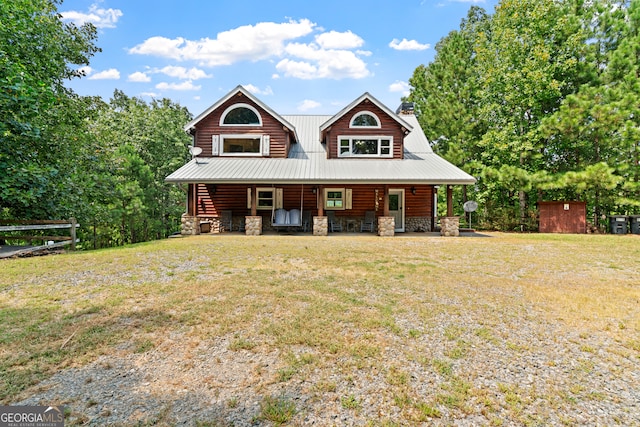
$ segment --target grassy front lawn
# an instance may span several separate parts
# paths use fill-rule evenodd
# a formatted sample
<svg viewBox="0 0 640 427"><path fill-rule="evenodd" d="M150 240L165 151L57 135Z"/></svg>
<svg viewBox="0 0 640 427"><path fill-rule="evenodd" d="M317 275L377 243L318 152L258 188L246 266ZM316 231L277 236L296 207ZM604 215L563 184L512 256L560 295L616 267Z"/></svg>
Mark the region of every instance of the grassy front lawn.
<svg viewBox="0 0 640 427"><path fill-rule="evenodd" d="M560 421L571 424L584 403L621 402L615 391L587 389L584 384L595 371L602 382L631 381L624 370L640 366L640 238L635 236L547 235L492 234L485 238L338 236L203 236L162 241L102 251L0 261L0 402L7 405L31 395L39 382L70 367L81 368L100 357L168 351L165 345L170 335L179 334L193 344L225 339L231 353L279 354L277 369L262 390L266 408L286 408L284 422L313 412L314 399L334 402L334 410L364 421L410 423L478 416L488 424ZM300 380L299 390L310 397L307 405L288 412L292 403L273 399L270 387L282 387ZM365 403L362 393L367 383L384 382L385 390L377 400ZM497 362L522 364L524 382ZM239 404L239 395L227 401L230 412ZM256 419L270 419L265 410ZM491 369L490 384L483 372ZM535 376L550 371L549 379ZM420 388L427 381L434 387Z"/></svg>

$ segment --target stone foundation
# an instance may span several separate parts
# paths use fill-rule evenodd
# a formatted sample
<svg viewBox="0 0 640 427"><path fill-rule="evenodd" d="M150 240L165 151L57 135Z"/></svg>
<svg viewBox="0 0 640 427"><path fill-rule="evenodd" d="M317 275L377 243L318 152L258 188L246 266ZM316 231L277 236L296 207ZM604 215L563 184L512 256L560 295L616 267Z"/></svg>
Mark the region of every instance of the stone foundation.
<svg viewBox="0 0 640 427"><path fill-rule="evenodd" d="M443 236L452 236L456 237L459 236L459 217L441 217L440 219L441 229L440 234Z"/></svg>
<svg viewBox="0 0 640 427"><path fill-rule="evenodd" d="M386 217L382 216L378 218L378 236L393 237L395 234L395 217Z"/></svg>
<svg viewBox="0 0 640 427"><path fill-rule="evenodd" d="M405 217L405 232L427 232L432 230L431 217Z"/></svg>
<svg viewBox="0 0 640 427"><path fill-rule="evenodd" d="M313 236L328 236L328 217L324 216L313 216Z"/></svg>
<svg viewBox="0 0 640 427"><path fill-rule="evenodd" d="M262 216L245 216L245 232L247 236L258 236L262 234Z"/></svg>

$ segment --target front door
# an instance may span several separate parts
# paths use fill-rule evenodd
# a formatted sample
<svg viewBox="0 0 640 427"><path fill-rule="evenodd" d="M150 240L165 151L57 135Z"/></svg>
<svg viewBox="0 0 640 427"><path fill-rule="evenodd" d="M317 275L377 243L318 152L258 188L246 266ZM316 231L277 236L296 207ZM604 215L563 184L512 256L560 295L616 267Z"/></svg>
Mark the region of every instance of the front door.
<svg viewBox="0 0 640 427"><path fill-rule="evenodd" d="M405 232L404 215L404 189L389 189L389 215L395 218L395 232Z"/></svg>

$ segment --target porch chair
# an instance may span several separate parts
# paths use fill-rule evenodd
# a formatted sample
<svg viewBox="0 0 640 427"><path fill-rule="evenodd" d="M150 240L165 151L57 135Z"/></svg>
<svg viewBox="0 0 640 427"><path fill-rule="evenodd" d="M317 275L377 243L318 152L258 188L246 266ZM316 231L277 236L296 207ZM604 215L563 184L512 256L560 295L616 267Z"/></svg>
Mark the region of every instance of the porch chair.
<svg viewBox="0 0 640 427"><path fill-rule="evenodd" d="M221 212L221 216L219 220L219 232L229 231L229 232L233 231L232 225L233 221L232 220L232 210L224 210Z"/></svg>
<svg viewBox="0 0 640 427"><path fill-rule="evenodd" d="M338 231L341 232L343 231L341 223L337 220L335 216L335 212L331 211L327 211L327 212L329 231L334 232Z"/></svg>
<svg viewBox="0 0 640 427"><path fill-rule="evenodd" d="M305 232L311 231L312 223L312 212L309 210L304 210L302 216L302 231Z"/></svg>
<svg viewBox="0 0 640 427"><path fill-rule="evenodd" d="M237 230L240 232L244 232L246 231L245 228L246 219L243 215L243 217L241 217L241 221L239 222Z"/></svg>
<svg viewBox="0 0 640 427"><path fill-rule="evenodd" d="M361 223L361 232L367 231L371 232L374 232L375 226L375 211L366 211L364 220Z"/></svg>

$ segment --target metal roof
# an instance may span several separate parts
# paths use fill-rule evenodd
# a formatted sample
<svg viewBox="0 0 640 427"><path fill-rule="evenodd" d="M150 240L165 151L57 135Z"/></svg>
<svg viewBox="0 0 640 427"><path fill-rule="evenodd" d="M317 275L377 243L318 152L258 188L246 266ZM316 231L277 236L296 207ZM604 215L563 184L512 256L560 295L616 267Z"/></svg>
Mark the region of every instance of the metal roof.
<svg viewBox="0 0 640 427"><path fill-rule="evenodd" d="M362 183L431 184L439 185L450 184L474 184L476 179L434 153L414 116L403 116L403 120L412 126L413 130L405 139L405 159L327 159L326 149L320 140L320 126L333 116L284 115L283 119L295 126L300 144L293 144L288 158L267 158L201 157L194 159L168 176L165 181L188 183L239 183L272 184L305 183L328 184L349 183L353 184Z"/></svg>

